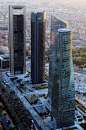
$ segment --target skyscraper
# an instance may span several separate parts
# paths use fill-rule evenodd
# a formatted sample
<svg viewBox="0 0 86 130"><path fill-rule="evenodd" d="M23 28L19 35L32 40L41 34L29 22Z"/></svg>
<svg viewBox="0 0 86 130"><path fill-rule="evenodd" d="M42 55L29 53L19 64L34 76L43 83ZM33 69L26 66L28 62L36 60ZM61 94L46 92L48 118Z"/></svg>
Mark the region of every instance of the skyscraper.
<svg viewBox="0 0 86 130"><path fill-rule="evenodd" d="M74 82L74 76L73 67L72 50L72 33L71 29L68 28L58 29L58 33L57 35L58 39L56 51L55 65L54 63L55 70L53 76L53 82L52 93L51 110L52 114L56 121L57 127L58 128L60 128L68 126L74 125L74 121L75 107L75 99Z"/></svg>
<svg viewBox="0 0 86 130"><path fill-rule="evenodd" d="M60 18L53 15L51 17L51 37L50 52L49 67L49 75L48 90L48 96L50 103L52 98L52 94L53 82L54 84L53 80L55 72L55 61L57 56L57 52L58 40L58 36L57 38L58 33L58 29L61 28L65 28L69 26L68 24L69 23Z"/></svg>
<svg viewBox="0 0 86 130"><path fill-rule="evenodd" d="M45 76L45 27L46 13L44 12L42 13L38 13L36 14L32 13L31 16L31 78L33 83L40 83L44 82Z"/></svg>
<svg viewBox="0 0 86 130"><path fill-rule="evenodd" d="M9 34L10 50L10 70L11 74L22 74L26 72L26 57L25 59L26 54L25 49L26 49L25 40L25 17L24 15L25 11L25 7L23 6L18 6L14 5L16 6L9 6ZM15 15L14 10L20 10L20 14L16 14Z"/></svg>

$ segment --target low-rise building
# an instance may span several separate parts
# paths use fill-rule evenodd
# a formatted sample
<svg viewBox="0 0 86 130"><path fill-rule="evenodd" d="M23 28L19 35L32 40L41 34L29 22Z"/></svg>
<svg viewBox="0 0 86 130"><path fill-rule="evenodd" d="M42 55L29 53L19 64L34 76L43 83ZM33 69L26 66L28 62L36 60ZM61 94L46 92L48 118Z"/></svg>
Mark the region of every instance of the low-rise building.
<svg viewBox="0 0 86 130"><path fill-rule="evenodd" d="M1 55L0 58L0 68L3 69L9 68L9 55Z"/></svg>

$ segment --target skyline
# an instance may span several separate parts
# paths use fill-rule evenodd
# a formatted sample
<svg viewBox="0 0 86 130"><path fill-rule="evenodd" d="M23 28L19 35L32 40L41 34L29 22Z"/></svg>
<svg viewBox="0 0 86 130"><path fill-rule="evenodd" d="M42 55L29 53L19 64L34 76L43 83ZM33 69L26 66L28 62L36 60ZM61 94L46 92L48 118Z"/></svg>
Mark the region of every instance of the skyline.
<svg viewBox="0 0 86 130"><path fill-rule="evenodd" d="M72 118L72 122L71 122L67 120L69 124L65 125L65 123L64 121L67 119L63 120L61 117L63 117L63 115L61 115L60 120L59 120L59 116L55 118L54 108L53 104L58 106L58 110L56 106L55 110L56 108L58 111L56 114L56 115L59 113L59 107L55 101L54 103L54 96L53 94L53 98L51 106L46 99L48 97L46 88L48 88L48 78L49 78L45 72L45 70L41 73L45 73L45 79L43 83L42 84L42 80L39 85L38 81L36 82L34 88L31 81L31 77L32 69L28 71L24 74L25 75L19 74L19 77L23 76L25 76L20 79L17 77L18 75L14 73L13 72L11 76L9 70L7 71L8 72L4 71L4 74L5 72L7 77L5 79L6 81L8 76L9 80L8 86L10 87L11 85L11 90L16 89L13 91L20 90L23 85L25 91L26 87L26 83L27 85L27 90L29 87L29 89L31 93L28 93L26 90L24 93L25 95L22 94L20 95L24 96L23 99L23 104L25 99L27 99L28 103L27 104L28 107L28 104L32 106L29 106L34 108L33 112L29 110L30 111L32 116L34 117L34 113L36 113L36 119L34 119L34 122L37 121L37 124L39 128L41 125L42 130L46 129L46 126L51 129L53 127L55 127L55 129L64 127L68 127L74 125L74 119L71 113L70 117L71 116ZM59 86L60 90L63 88L65 93L70 90L65 90L68 89L70 89L72 84L72 79L70 83L69 82L70 78L69 74L70 75L71 60L72 50L72 42L71 31L69 30L66 34L65 33L61 35L67 34L67 38L63 36L62 42L64 39L64 43L62 43L60 40L62 39L58 39L60 41L58 45L57 39L56 41L55 39L55 43L57 44L56 53L59 55L61 49L61 53L63 49L64 51L60 56L61 56L61 59L59 63L55 63L60 65L61 62L62 63L61 66L60 71L58 71L55 81L60 85L54 85L58 90L58 86ZM43 52L42 56L41 53L37 56L39 64L39 66L43 64L39 63L43 61L42 60L43 54L45 54L45 50L44 52L45 46L43 46L45 39L46 38L42 37L45 33L45 16L44 14L44 19L42 19L43 17L41 13L39 16L38 14L36 21L38 21L38 25L36 22L37 26L34 28L38 27L39 28L37 37L38 37L38 45L39 51ZM11 37L15 32L19 34L21 30L23 24L24 27L24 22L22 25L19 23L19 20L15 20L14 32L10 32L9 37ZM49 123L45 122L48 124L44 126L42 126L42 120L46 119L47 120L48 120L47 117L48 115L49 119L53 116L56 120L56 124L54 126L50 126ZM40 101L38 97L36 93L39 91L34 91L34 89L38 90L38 88L41 89L45 89L45 93L43 94L44 91L42 91L42 93L44 96L44 100L46 100L46 102L42 100ZM62 98L60 96L58 97L59 101L63 99L64 97L64 101L62 104L62 106L64 102L64 105L69 104L70 104L72 103L68 100L68 103L66 102L65 101L67 97L64 94ZM12 26L11 17L9 14L9 22L10 22L9 24L10 30ZM31 127L31 126L26 119L26 123L28 123L23 126L25 127ZM62 58L64 61L65 62L68 58L69 56L69 60L68 63L63 65L63 64ZM33 35L32 34L33 31L32 30L36 30L31 26L31 39L32 37ZM12 49L11 46L12 42L10 40L10 50L15 48L15 43L14 46ZM6 87L6 90L4 90L8 93L10 90L8 87L8 91L7 88L7 87L3 85L3 87ZM71 92L68 92L68 99L70 97L71 99ZM56 91L57 92L55 96L57 97L57 96L62 93L58 93L59 90ZM63 46L59 49L60 45L62 45L62 44L68 45L63 47ZM44 108L43 113L40 112L41 108L40 107ZM21 41L18 40L19 45L21 45L21 49L22 47ZM38 68L39 74L41 70L42 72L42 68ZM40 115L40 121L41 119L40 126L38 119ZM11 6L15 9L19 7L13 6ZM19 16L20 15L16 15L19 17L21 23L22 23L22 21ZM9 10L12 11L8 13L12 14L13 10ZM10 83L10 79L13 83L13 85L11 84ZM2 94L1 95L1 96L3 99L2 95L4 94L1 89ZM29 63L28 61L28 64L32 62L32 58ZM22 79L27 78L27 81L26 81ZM53 29L55 29L54 23L53 25ZM60 125L60 121L62 121L63 123ZM18 126L19 129L22 130L20 127L22 126ZM45 111L45 109L48 109L48 112ZM15 62L13 63L12 61L12 65L14 64L15 66ZM40 78L42 74L37 77ZM61 78L63 77L63 81L59 78ZM60 84L62 82L62 88L61 87ZM65 49L67 50L68 49L67 53L66 51L65 53ZM43 68L45 68L45 65L43 65ZM59 102L61 108L61 102ZM31 40L31 43L33 43L32 40L32 38ZM17 52L19 51L18 48L17 48ZM34 38L36 37L33 37L33 42L34 40ZM31 63L31 68L33 67ZM62 65L64 66L63 68L62 70ZM26 69L26 71L28 67L27 65ZM58 69L60 67L57 67L57 71ZM62 72L63 70L65 73L65 74ZM20 100L21 98L19 94L19 96ZM18 105L16 105L17 109L18 107ZM41 25L44 23L44 26ZM23 58L26 60L26 57ZM34 64L36 64L36 59L35 62ZM16 80L16 82L12 81L15 80ZM18 122L20 124L18 119L17 123ZM59 50L59 54L58 54L58 50ZM57 61L59 57L56 59ZM45 63L45 59L44 57L44 61ZM63 86L63 82L64 80L64 84ZM25 94L29 94L31 95L27 95ZM38 98L38 99L34 99L34 98ZM71 105L71 109L73 106ZM64 115L65 117L65 113L64 111ZM22 125L25 123L21 123ZM59 26L59 22L58 25L56 26ZM18 62L20 60L17 60L17 61ZM65 89L67 86L68 88ZM55 92L55 89L54 90L53 92ZM60 26L63 27L63 26L64 25ZM58 31L56 34L58 33L59 35ZM18 37L15 38L18 39ZM40 110L38 109L39 107L40 109ZM19 116L19 114L16 115ZM19 117L17 118L16 116L17 120ZM58 121L59 121L59 123L57 123ZM13 21L14 23L14 18ZM59 30L54 30L57 31ZM16 46L17 47L18 47L18 45ZM31 50L33 49L32 47ZM7 85L7 80L6 82ZM37 87L36 85L37 82ZM16 16L15 14L14 16ZM41 18L40 16L41 14ZM33 22L32 20L31 22ZM19 26L21 25L21 27ZM56 39L56 37L54 38ZM60 36L59 38L61 38ZM64 57L63 55L64 53ZM18 54L17 57L18 58ZM65 72L64 70L65 68ZM66 77L64 76L68 76ZM68 82L67 79L68 78ZM67 81L67 83L65 82ZM29 86L28 84L29 82ZM46 85L47 83L47 87ZM14 86L15 84L15 88ZM72 89L74 89L73 87ZM20 92L22 93L24 92ZM35 105L36 103L36 107ZM69 105L68 106L69 109ZM52 107L53 105L53 109ZM66 107L65 109L67 109ZM14 110L16 111L16 109ZM69 111L68 109L67 111ZM26 130L25 128L24 130ZM39 24L39 27L38 26ZM51 30L52 32L52 29ZM36 45L36 42L35 43ZM15 50L14 51L15 53ZM15 57L15 54L14 55ZM37 68L37 65L36 66ZM59 73L60 72L62 73ZM59 77L58 76L59 74ZM61 76L62 74L62 77ZM4 77L3 78L4 80ZM2 84L2 81L1 82ZM5 84L5 81L4 82ZM34 101L31 101L32 100ZM17 110L18 111L19 109ZM45 115L45 118L44 117ZM52 123L52 120L51 121ZM54 122L55 124L55 121Z"/></svg>
<svg viewBox="0 0 86 130"><path fill-rule="evenodd" d="M65 1L71 3L66 6L63 6L67 4L62 0L60 5L57 0L57 4L54 2L42 2L43 0L34 1L22 0L14 3L10 2L3 4L2 2L0 5L1 9L0 18L0 26L1 28L0 33L0 37L2 37L1 41L7 37L7 43L5 47L11 46L9 45L13 43L9 39L14 33L16 34L21 32L25 34L27 52L25 49L25 57L20 57L17 52L23 47L21 43L23 42L19 40L19 37L15 37L17 41L13 48L9 47L9 49L14 49L15 54L14 57L16 62L19 66L23 63L18 61L24 58L26 66L26 72L23 74L19 74L15 73L11 74L9 68L7 68L2 71L2 66L6 63L4 59L1 55L0 60L1 65L0 72L0 103L7 107L4 107L8 115L13 115L10 118L18 129L22 130L26 130L27 128L36 130L35 127L39 130L51 130L49 129L55 130L62 127L67 127L71 130L70 128L83 130L81 126L83 123L86 125L86 82L86 67L85 68L85 70L80 68L81 63L83 68L83 62L85 66L86 66L86 33L85 20L86 22L85 16L86 18L85 11L84 7L83 11L75 4L74 6L74 1L69 1L67 0ZM9 33L9 28L12 23L11 19L8 21L9 15L9 10L7 10L9 5L22 5L26 6L25 13L26 20L25 21L26 27L25 31L23 30L17 30L15 29L12 33L3 35L3 31L1 31L5 29ZM44 25L44 30L42 24L35 22L42 20L43 16L35 18L32 29L32 23L31 13L41 12L46 10L46 21ZM45 76L43 76L44 82L40 81L39 83L37 82L33 83L31 79L31 74L34 69L34 65L36 71L34 75L37 79L41 79L42 74L44 69ZM15 24L14 28L23 27L22 20L14 19ZM67 21L63 26L63 22L62 22L55 18L52 24L52 21L51 14L58 17ZM71 27L75 34L80 36L75 36L75 42L73 35L73 40L72 39L72 31L66 29L65 27L69 25ZM50 46L52 45L56 45L50 49L52 49L51 59L52 61L52 67L49 63L50 59L49 60ZM84 48L77 49L74 46L77 40ZM73 69L72 55L73 54L74 61L78 62L74 63L74 67L78 67L78 69ZM52 103L48 101L49 96L48 91L50 91ZM0 41L1 49L4 47L4 40L2 44ZM42 59L45 54L43 68L42 66ZM32 56L35 57L35 59L32 65ZM85 76L84 80L80 77L82 74ZM33 37L33 48L32 45L32 37L35 33L35 37ZM46 31L46 36L43 40L43 33L45 34ZM72 53L72 41L73 41L73 46L74 48ZM84 61L79 63L81 57ZM48 83L48 79L52 81L53 78L53 82ZM57 30L60 28L58 27L64 27L64 29ZM51 83L51 90L49 90L49 85ZM38 68L39 74L36 73ZM36 47L36 45L36 41L40 41L38 42ZM3 122L3 114L1 119ZM45 41L43 48L43 41ZM34 24L36 25L34 30ZM76 105L76 111L75 108L75 103ZM49 77L51 73L51 78ZM75 86L75 91L73 90ZM21 21L21 23L17 21ZM80 117L78 120L78 116ZM68 128L64 128L65 130ZM15 118L14 114L15 112ZM70 125L70 127L67 126ZM19 13L18 16L19 18ZM46 27L45 26L46 22ZM35 47L35 52L34 50ZM75 114L75 119L74 117ZM53 119L54 116L54 121ZM72 118L72 123L71 121ZM15 122L16 119L16 124ZM55 122L56 119L56 124ZM20 45L20 49L19 48ZM78 60L79 57L79 61Z"/></svg>
<svg viewBox="0 0 86 130"><path fill-rule="evenodd" d="M53 13L57 16L58 16L65 20L69 22L69 28L70 26L73 30L73 48L81 47L85 47L86 46L85 42L86 40L85 36L86 32L85 25L86 17L85 13L86 14L85 8L81 9L82 8L76 8L69 6L61 4L62 5L58 4L53 5L49 3L48 6L46 2L44 3L38 3L34 2L36 3L29 3L31 4L26 3L25 5L26 7L25 11L26 19L26 47L27 51L29 48L29 51L31 47L29 43L31 42L31 35L30 24L31 20L30 18L31 12L35 12L36 13L37 11L42 12L40 11L45 11L46 13L46 39L45 46L46 50L49 49L49 44L51 44L50 39L50 31L51 23L50 18ZM1 8L0 18L1 20L0 27L4 27L4 26L8 28L9 30L8 19L8 8L9 4L15 4L15 5L19 3L14 3L10 2L12 3L7 3L3 4L3 3L0 4ZM9 53L9 48L7 48L3 47L3 50L5 50L5 48L8 53ZM6 37L6 45L8 44L8 40ZM3 38L0 40L3 41ZM0 44L3 45L3 42ZM18 4L21 5L21 3ZM3 32L2 32L1 33L5 33ZM5 34L1 34L3 35ZM7 33L6 35L8 35ZM1 48L2 50L2 47Z"/></svg>

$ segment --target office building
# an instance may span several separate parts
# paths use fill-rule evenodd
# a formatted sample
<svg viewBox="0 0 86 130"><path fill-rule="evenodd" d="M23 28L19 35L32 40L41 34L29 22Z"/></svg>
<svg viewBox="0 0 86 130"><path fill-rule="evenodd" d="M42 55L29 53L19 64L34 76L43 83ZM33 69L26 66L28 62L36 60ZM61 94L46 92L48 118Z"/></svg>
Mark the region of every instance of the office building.
<svg viewBox="0 0 86 130"><path fill-rule="evenodd" d="M10 50L10 73L14 75L15 74L22 74L26 72L26 53L25 49L26 51L25 38L25 14L24 16L25 12L25 7L23 6L19 6L13 5L15 6L9 6L9 34ZM19 13L15 14L14 12L16 12L13 10L19 10Z"/></svg>
<svg viewBox="0 0 86 130"><path fill-rule="evenodd" d="M74 125L75 106L75 99L74 82L74 74L73 67L72 50L72 33L71 29L67 28L62 28L64 29L58 29L58 33L57 35L58 39L56 51L55 65L54 63L55 70L53 76L53 81L52 94L51 109L52 115L55 119L56 120L57 128L61 128L69 126Z"/></svg>
<svg viewBox="0 0 86 130"><path fill-rule="evenodd" d="M9 55L1 55L0 58L0 68L3 69L8 69L9 67Z"/></svg>
<svg viewBox="0 0 86 130"><path fill-rule="evenodd" d="M51 38L50 51L49 66L49 74L48 89L48 99L50 102L51 104L52 95L53 81L55 70L55 61L57 56L57 52L58 40L57 36L58 34L58 29L61 28L65 28L69 26L68 24L69 23L60 18L53 15L51 17Z"/></svg>
<svg viewBox="0 0 86 130"><path fill-rule="evenodd" d="M32 13L31 16L31 78L33 83L40 83L44 82L45 78L45 27L46 13L44 12L42 13L38 13L36 14Z"/></svg>

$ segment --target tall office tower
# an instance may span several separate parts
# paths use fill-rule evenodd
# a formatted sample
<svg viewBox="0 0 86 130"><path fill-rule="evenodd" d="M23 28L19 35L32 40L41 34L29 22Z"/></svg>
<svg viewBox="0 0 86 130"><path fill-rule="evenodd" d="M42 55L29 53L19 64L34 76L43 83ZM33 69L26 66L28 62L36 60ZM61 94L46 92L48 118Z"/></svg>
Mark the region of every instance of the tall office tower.
<svg viewBox="0 0 86 130"><path fill-rule="evenodd" d="M74 125L75 106L75 99L74 82L74 76L73 67L72 50L72 33L71 29L67 28L63 28L65 29L59 29L58 32L58 44L56 49L57 51L57 56L55 62L55 71L53 79L52 97L51 108L51 110L52 114L56 121L57 127L58 128L66 127L69 126Z"/></svg>
<svg viewBox="0 0 86 130"><path fill-rule="evenodd" d="M36 14L32 13L31 16L31 78L33 83L40 83L44 82L45 78L45 24L46 16L46 12L42 12L44 13L38 13Z"/></svg>
<svg viewBox="0 0 86 130"><path fill-rule="evenodd" d="M69 26L68 24L69 23L60 18L53 15L51 17L51 39L50 52L49 67L49 74L48 89L48 98L51 103L52 95L53 82L54 84L53 80L55 71L55 62L57 55L57 49L56 49L58 45L58 38L57 37L58 33L58 29L61 28L65 28Z"/></svg>
<svg viewBox="0 0 86 130"><path fill-rule="evenodd" d="M10 50L10 73L13 74L22 74L26 72L26 53L25 49L26 51L25 38L25 17L24 15L25 11L25 7L23 6L9 6L9 34ZM14 13L15 11L16 10L20 11L19 14L16 14Z"/></svg>

